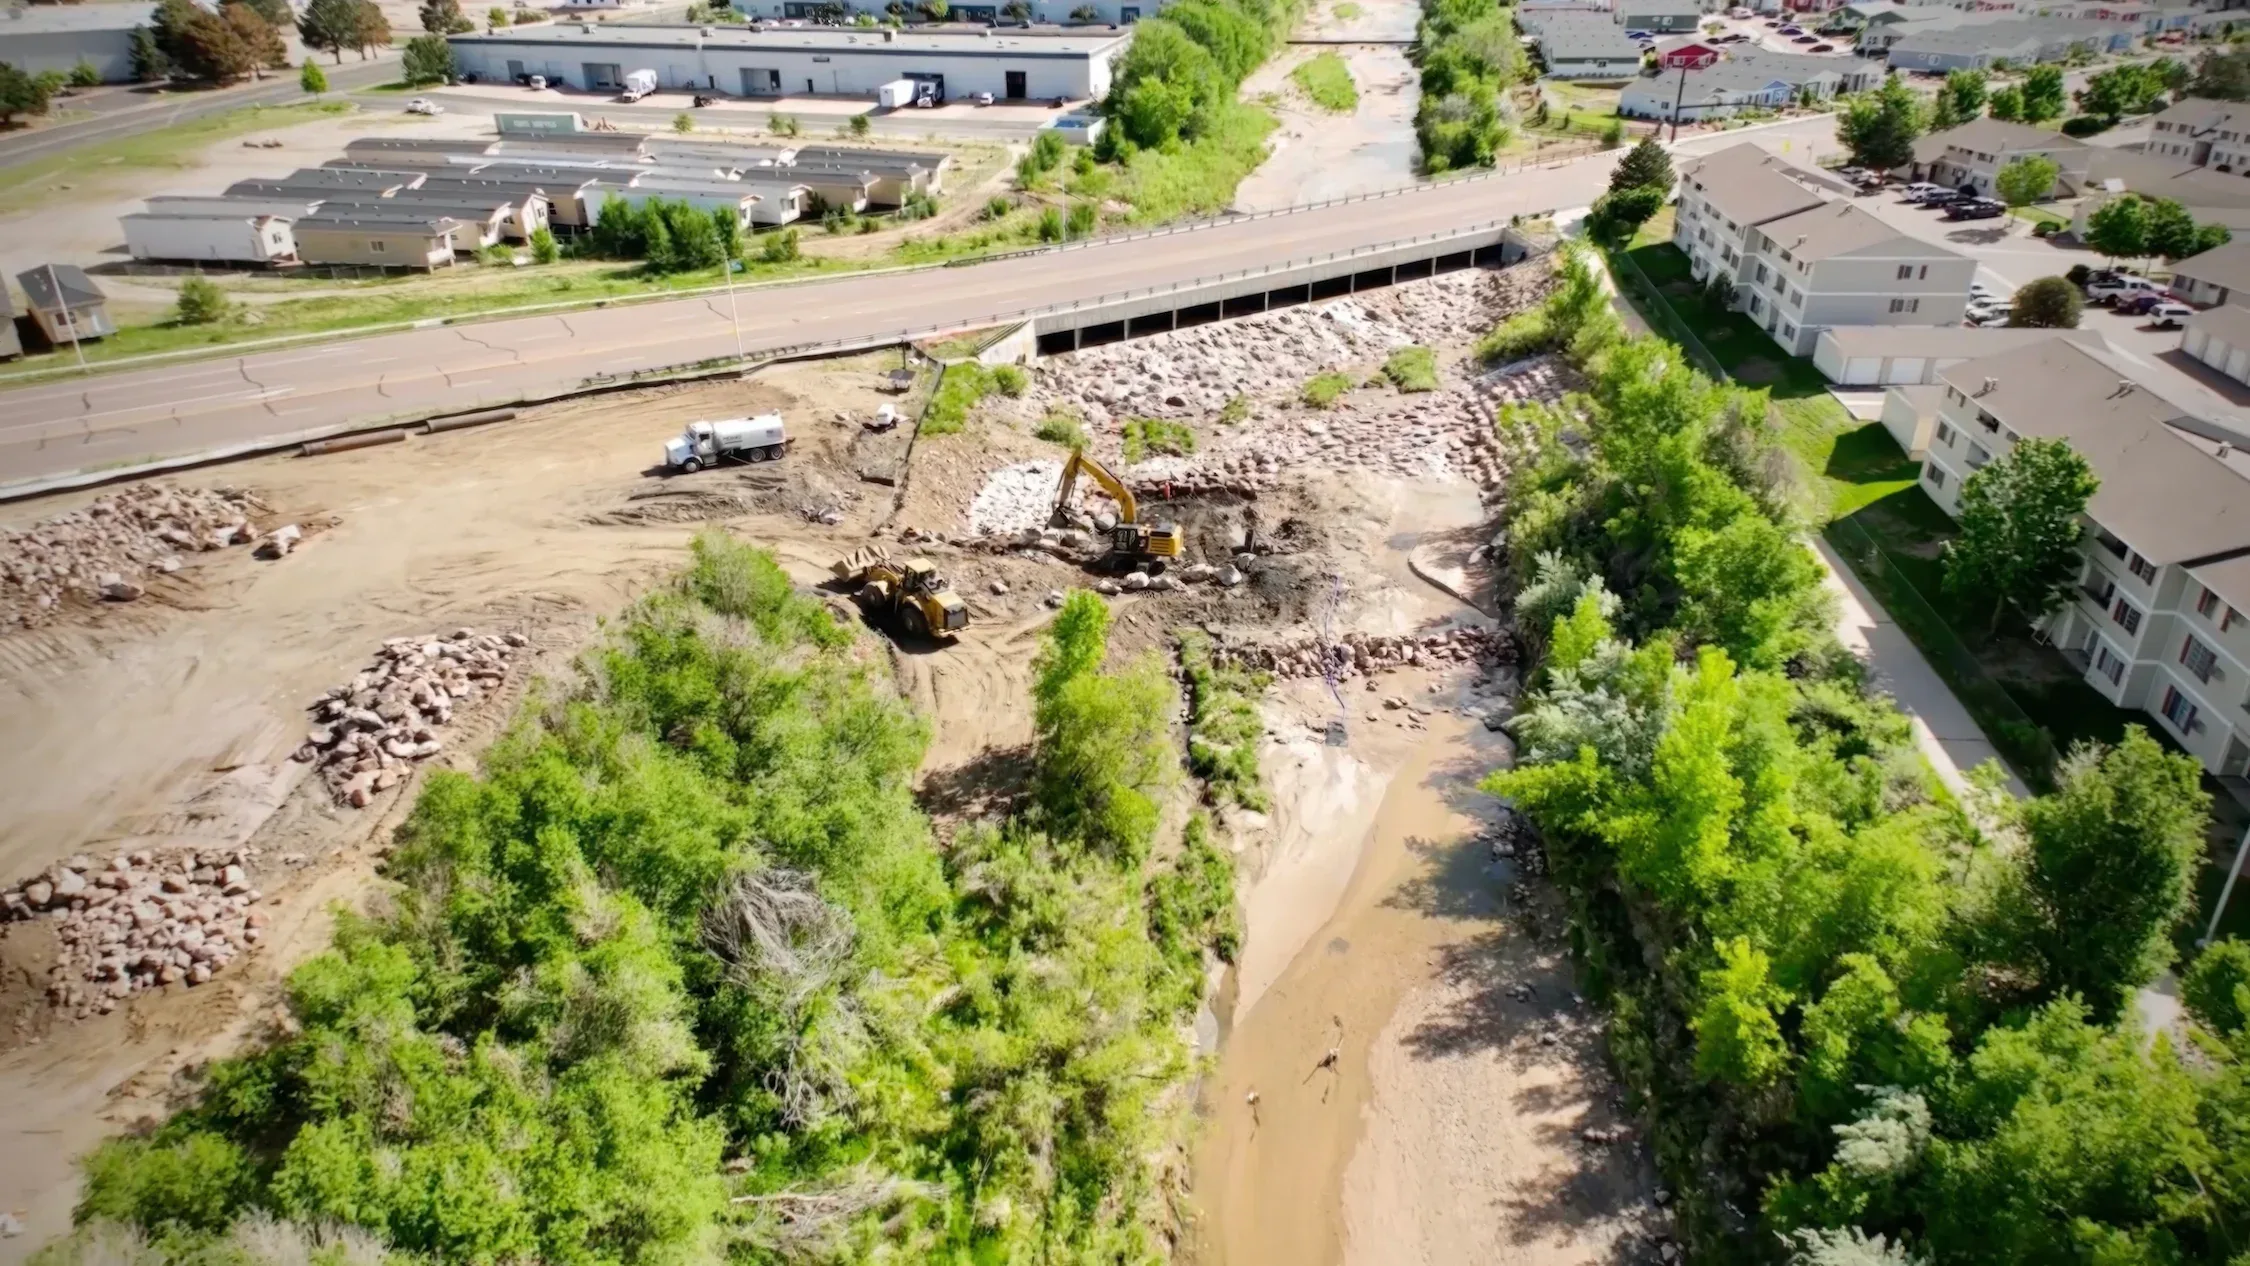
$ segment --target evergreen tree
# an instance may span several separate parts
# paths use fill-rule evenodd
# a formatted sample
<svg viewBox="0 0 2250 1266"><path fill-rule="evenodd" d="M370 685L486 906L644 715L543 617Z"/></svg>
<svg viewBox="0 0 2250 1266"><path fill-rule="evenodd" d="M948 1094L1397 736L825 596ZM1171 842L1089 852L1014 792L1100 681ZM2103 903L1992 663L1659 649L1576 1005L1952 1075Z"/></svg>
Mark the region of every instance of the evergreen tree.
<svg viewBox="0 0 2250 1266"><path fill-rule="evenodd" d="M159 82L169 77L172 70L171 61L160 46L154 32L147 26L135 26L130 35L130 53L132 73L135 82L150 83Z"/></svg>
<svg viewBox="0 0 2250 1266"><path fill-rule="evenodd" d="M642 258L648 271L659 274L678 271L677 255L662 199L653 199L643 207L642 222Z"/></svg>
<svg viewBox="0 0 2250 1266"><path fill-rule="evenodd" d="M300 39L308 49L330 53L340 65L342 50L359 47L360 18L356 11L358 0L309 0L297 21ZM162 0L167 7L188 0Z"/></svg>
<svg viewBox="0 0 2250 1266"><path fill-rule="evenodd" d="M1674 171L1668 155L1653 135L1644 138L1632 148L1613 170L1609 186L1611 193L1651 186L1668 194L1674 180Z"/></svg>
<svg viewBox="0 0 2250 1266"><path fill-rule="evenodd" d="M10 123L19 115L41 115L47 112L52 94L51 88L45 81L5 62L0 62L0 126Z"/></svg>

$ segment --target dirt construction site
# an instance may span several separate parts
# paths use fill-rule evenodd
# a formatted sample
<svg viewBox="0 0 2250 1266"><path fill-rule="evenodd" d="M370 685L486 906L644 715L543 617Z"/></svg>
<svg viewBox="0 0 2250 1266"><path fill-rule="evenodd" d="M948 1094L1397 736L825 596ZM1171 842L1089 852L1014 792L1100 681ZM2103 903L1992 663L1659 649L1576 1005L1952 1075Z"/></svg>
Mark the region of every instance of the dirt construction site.
<svg viewBox="0 0 2250 1266"><path fill-rule="evenodd" d="M1508 467L1491 419L1510 400L1557 400L1575 384L1559 360L1481 367L1469 346L1498 319L1538 302L1546 277L1538 263L1471 271L1031 362L1020 393L992 392L953 434L916 434L940 373L927 357L901 349L551 404L498 423L319 457L274 457L0 507L0 883L0 1114L17 1138L0 1156L0 1257L18 1261L69 1227L78 1158L102 1137L163 1118L195 1069L274 1025L287 969L326 944L335 910L379 899L381 858L431 767L470 768L540 679L561 677L611 618L678 568L691 535L714 524L773 551L794 578L889 644L897 687L935 723L921 784L940 829L988 809L1030 743L1029 666L1050 612L1074 586L1111 594L1115 650L1167 649L1181 627L1205 629L1221 658L1269 672L1260 759L1271 811L1222 810L1215 819L1236 853L1246 940L1197 1026L1207 1053L1187 1255L1209 1263L1579 1263L1670 1260L1663 1196L1605 1069L1597 1020L1573 989L1556 900L1476 779L1511 758L1502 722L1520 684L1486 556ZM833 577L831 563L866 547L928 561L967 607L968 627L939 640L906 636ZM692 421L770 414L786 419L787 456L683 474L665 468L664 445ZM1160 567L1110 554L1124 507L1090 477L1058 508L1064 422L1183 548ZM1405 347L1433 352L1435 389L1406 391L1382 370Z"/></svg>

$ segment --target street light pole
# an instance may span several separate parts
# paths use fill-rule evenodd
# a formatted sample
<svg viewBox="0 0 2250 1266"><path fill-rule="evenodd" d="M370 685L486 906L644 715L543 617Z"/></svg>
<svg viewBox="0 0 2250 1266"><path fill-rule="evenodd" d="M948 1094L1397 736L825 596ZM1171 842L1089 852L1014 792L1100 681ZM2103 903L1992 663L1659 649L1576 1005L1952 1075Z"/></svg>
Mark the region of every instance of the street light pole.
<svg viewBox="0 0 2250 1266"><path fill-rule="evenodd" d="M1688 67L1686 59L1682 58L1679 67L1679 80L1670 122L1669 143L1676 144L1680 110L1684 99L1685 79Z"/></svg>
<svg viewBox="0 0 2250 1266"><path fill-rule="evenodd" d="M2213 942L2232 893L2244 869L2245 855L2250 853L2250 831L2246 831L2221 892L2215 904L2209 925L2199 945L2207 946Z"/></svg>

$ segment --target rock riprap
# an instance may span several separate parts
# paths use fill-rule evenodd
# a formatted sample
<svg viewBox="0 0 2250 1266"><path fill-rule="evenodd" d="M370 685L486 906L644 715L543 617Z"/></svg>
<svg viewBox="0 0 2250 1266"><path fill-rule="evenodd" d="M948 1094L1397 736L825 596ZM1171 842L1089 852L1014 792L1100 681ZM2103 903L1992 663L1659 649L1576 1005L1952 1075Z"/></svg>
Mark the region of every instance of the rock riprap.
<svg viewBox="0 0 2250 1266"><path fill-rule="evenodd" d="M443 731L453 723L456 710L471 707L496 692L509 676L512 658L529 643L521 633L480 633L465 627L447 634L387 639L372 665L346 684L334 687L308 707L314 723L294 758L316 764L336 802L358 808L405 779L407 768L444 750Z"/></svg>
<svg viewBox="0 0 2250 1266"><path fill-rule="evenodd" d="M176 984L203 985L263 939L265 915L254 907L261 895L248 874L256 850L236 847L216 850L130 851L102 861L80 854L0 893L0 917L10 922L47 918L55 922L58 956L49 974L48 1001L84 1015L106 1013L137 991Z"/></svg>
<svg viewBox="0 0 2250 1266"><path fill-rule="evenodd" d="M143 596L145 578L179 571L183 555L249 544L259 537L252 520L270 511L254 494L238 489L205 490L150 483L130 485L99 496L83 508L48 517L20 530L0 529L0 624L33 627L55 618L69 594L91 601L128 602Z"/></svg>

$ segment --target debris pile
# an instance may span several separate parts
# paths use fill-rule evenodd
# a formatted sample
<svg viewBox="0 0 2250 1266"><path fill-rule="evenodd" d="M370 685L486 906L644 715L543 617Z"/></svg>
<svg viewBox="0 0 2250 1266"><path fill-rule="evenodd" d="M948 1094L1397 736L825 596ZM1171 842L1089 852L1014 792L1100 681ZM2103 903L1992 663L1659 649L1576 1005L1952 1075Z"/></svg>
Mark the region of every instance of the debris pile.
<svg viewBox="0 0 2250 1266"><path fill-rule="evenodd" d="M509 674L511 657L529 641L520 633L483 634L462 627L450 635L387 639L374 664L347 685L333 687L309 708L316 723L294 755L299 762L316 762L336 802L357 808L404 779L407 766L437 754L444 747L440 731L452 723L454 708L471 705L497 689Z"/></svg>
<svg viewBox="0 0 2250 1266"><path fill-rule="evenodd" d="M975 535L1012 534L1042 526L1047 521L1063 466L1060 460L1038 459L1000 468L991 473L971 501L968 513L970 531Z"/></svg>
<svg viewBox="0 0 2250 1266"><path fill-rule="evenodd" d="M1396 668L1513 661L1517 652L1512 638L1506 632L1472 626L1425 634L1389 635L1352 632L1333 642L1310 639L1278 644L1224 644L1214 649L1213 659L1221 664L1265 672L1284 679L1334 675L1342 680Z"/></svg>
<svg viewBox="0 0 2250 1266"><path fill-rule="evenodd" d="M183 554L217 550L255 540L252 518L270 509L250 492L236 489L203 490L150 483L130 485L100 496L85 507L44 519L22 530L0 529L0 623L31 627L55 617L66 594L75 593L88 600L131 601L145 593L139 578L178 571Z"/></svg>
<svg viewBox="0 0 2250 1266"><path fill-rule="evenodd" d="M50 1002L85 1015L107 1013L134 992L175 983L202 985L263 937L264 914L252 908L261 895L251 884L246 867L256 850L238 847L215 851L131 852L102 863L76 856L0 894L0 917L11 922L43 917L55 919L59 952L47 987Z"/></svg>

